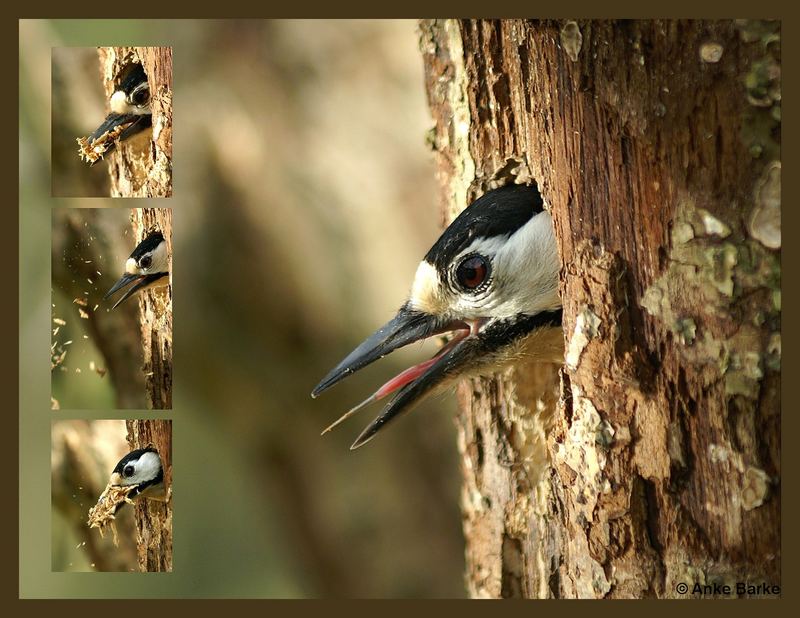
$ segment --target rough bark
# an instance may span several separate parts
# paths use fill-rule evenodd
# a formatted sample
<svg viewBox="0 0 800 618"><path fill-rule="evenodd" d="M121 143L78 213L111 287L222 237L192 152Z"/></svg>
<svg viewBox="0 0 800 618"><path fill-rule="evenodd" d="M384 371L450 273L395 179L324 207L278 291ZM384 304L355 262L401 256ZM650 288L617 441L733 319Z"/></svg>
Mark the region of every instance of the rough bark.
<svg viewBox="0 0 800 618"><path fill-rule="evenodd" d="M544 396L551 373L524 368L498 379L475 381L461 388L460 445L464 478L463 506L469 592L475 596L626 597L681 597L678 583L780 582L780 29L776 22L624 21L618 22L422 21L421 38L429 100L435 122L430 141L437 154L446 219L496 182L536 180L551 208L563 266L561 286L567 358L555 411ZM554 419L545 444L549 466L535 476L527 463L550 413Z"/></svg>
<svg viewBox="0 0 800 618"><path fill-rule="evenodd" d="M172 279L170 270L170 286L146 290L139 294L139 303L144 375L148 409L172 409L173 350L172 345L173 322L172 313ZM132 209L131 219L136 242L140 242L150 231L156 229L161 231L166 240L170 266L172 262L172 210L160 208Z"/></svg>
<svg viewBox="0 0 800 618"><path fill-rule="evenodd" d="M170 197L172 193L172 47L99 47L98 51L102 76L107 97L113 93L117 84L115 80L123 68L131 63L141 63L150 84L152 116L152 129L123 142L106 158L110 176L112 197Z"/></svg>
<svg viewBox="0 0 800 618"><path fill-rule="evenodd" d="M171 490L172 486L172 422L168 420L128 420L126 423L128 430L127 440L132 450L152 445L156 448L160 456L164 473L164 482L169 497L165 502L149 499L137 500L135 509L136 515L137 548L139 567L142 572L171 572L173 555L172 510Z"/></svg>

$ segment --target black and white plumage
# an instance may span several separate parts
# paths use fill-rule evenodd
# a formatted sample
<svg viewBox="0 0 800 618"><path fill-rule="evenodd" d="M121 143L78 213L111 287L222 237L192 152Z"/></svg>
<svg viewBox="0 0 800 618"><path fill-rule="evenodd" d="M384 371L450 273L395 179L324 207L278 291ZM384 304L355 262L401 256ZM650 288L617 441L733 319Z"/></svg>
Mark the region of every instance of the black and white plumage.
<svg viewBox="0 0 800 618"><path fill-rule="evenodd" d="M134 450L127 454L118 462L113 471L109 483L112 486L126 487L135 486L126 496L132 500L141 497L159 500L164 500L166 496L162 463L157 450L151 446ZM121 502L118 508L126 502Z"/></svg>
<svg viewBox="0 0 800 618"><path fill-rule="evenodd" d="M330 426L327 431L369 403L393 394L393 398L380 414L362 433L351 447L355 449L367 442L387 423L429 395L450 385L458 378L490 372L510 361L521 359L560 362L563 358L563 335L561 329L561 303L558 293L558 276L560 265L551 218L536 186L510 185L488 192L471 204L455 219L429 251L417 269L409 298L393 318L355 349L320 382L311 394L315 397L344 378L398 348L435 335L452 332L453 336L434 357L401 373Z"/></svg>
<svg viewBox="0 0 800 618"><path fill-rule="evenodd" d="M130 286L111 309L115 308L121 303L136 292L148 288L165 286L169 284L169 260L166 242L161 231L153 231L138 244L126 261L125 272L104 296L104 300L125 286Z"/></svg>
<svg viewBox="0 0 800 618"><path fill-rule="evenodd" d="M117 79L116 88L109 100L110 113L97 129L87 137L88 148L92 147L95 142L116 130L120 131L118 136L104 144L102 154L105 155L113 150L116 142L126 140L151 126L152 117L150 89L147 77L141 64L133 63L124 68ZM94 158L89 161L93 166L99 158Z"/></svg>

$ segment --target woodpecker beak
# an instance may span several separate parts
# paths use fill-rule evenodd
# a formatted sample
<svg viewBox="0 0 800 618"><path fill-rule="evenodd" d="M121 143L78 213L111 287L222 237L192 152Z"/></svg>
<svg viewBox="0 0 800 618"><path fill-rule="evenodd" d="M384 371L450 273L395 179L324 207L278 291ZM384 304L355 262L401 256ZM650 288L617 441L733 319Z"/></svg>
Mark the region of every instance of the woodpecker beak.
<svg viewBox="0 0 800 618"><path fill-rule="evenodd" d="M128 285L133 284L125 292L122 296L111 308L114 309L129 297L139 290L151 284L154 280L162 277L164 275L142 275L126 273L120 278L104 296L104 300L108 299L114 293Z"/></svg>
<svg viewBox="0 0 800 618"><path fill-rule="evenodd" d="M90 144L106 133L111 132L120 127L124 129L133 124L139 117L138 115L125 113L123 114L112 112L105 119L101 124L89 137Z"/></svg>
<svg viewBox="0 0 800 618"><path fill-rule="evenodd" d="M331 386L367 365L408 344L450 331L456 331L454 337L432 358L404 371L386 383L371 396L353 408L326 429L324 434L365 406L393 394L394 398L382 412L362 433L350 448L355 449L366 443L386 424L401 413L407 411L438 387L444 385L450 378L458 375L482 354L480 339L476 335L482 323L446 320L420 311L410 309L406 304L396 316L363 342L326 376L312 392L312 397L316 397Z"/></svg>
<svg viewBox="0 0 800 618"><path fill-rule="evenodd" d="M116 143L125 140L150 126L152 119L150 115L111 112L98 128L84 140L78 140L82 144L86 144L85 149L90 151L97 150L99 155L88 160L92 166L104 156L114 150Z"/></svg>

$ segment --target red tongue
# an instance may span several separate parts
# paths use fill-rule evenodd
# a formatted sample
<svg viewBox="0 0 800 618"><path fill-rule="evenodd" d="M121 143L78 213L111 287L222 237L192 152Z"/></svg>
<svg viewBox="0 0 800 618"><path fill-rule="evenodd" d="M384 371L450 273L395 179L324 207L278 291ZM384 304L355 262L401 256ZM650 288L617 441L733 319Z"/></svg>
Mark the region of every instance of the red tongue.
<svg viewBox="0 0 800 618"><path fill-rule="evenodd" d="M379 400L396 391L415 380L423 374L444 354L469 334L470 330L458 330L452 339L435 354L434 357L417 365L410 367L387 382L376 391L373 396L375 400Z"/></svg>
<svg viewBox="0 0 800 618"><path fill-rule="evenodd" d="M409 368L399 374L387 382L382 386L372 395L352 408L324 430L321 434L325 434L361 409L375 401L382 399L388 395L398 390L417 379L423 374L444 354L451 349L460 341L469 334L469 330L457 331L457 333L450 342L440 349L438 353L432 358L419 364Z"/></svg>
<svg viewBox="0 0 800 618"><path fill-rule="evenodd" d="M383 398L413 381L422 374L437 360L438 356L435 357L418 365L412 367L404 371L386 383L372 395L357 405L352 408L324 430L322 434L326 433L367 405Z"/></svg>
<svg viewBox="0 0 800 618"><path fill-rule="evenodd" d="M376 391L374 395L375 399L379 400L383 398L415 380L436 362L437 358L436 355L434 358L409 368L405 370L387 382Z"/></svg>

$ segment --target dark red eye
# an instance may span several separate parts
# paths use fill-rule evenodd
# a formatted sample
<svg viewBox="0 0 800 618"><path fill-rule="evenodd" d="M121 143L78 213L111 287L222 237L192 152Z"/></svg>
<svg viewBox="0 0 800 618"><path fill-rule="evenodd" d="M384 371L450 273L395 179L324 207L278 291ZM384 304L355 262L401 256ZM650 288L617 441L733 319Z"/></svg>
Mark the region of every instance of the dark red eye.
<svg viewBox="0 0 800 618"><path fill-rule="evenodd" d="M487 261L481 255L473 255L462 261L457 268L456 273L457 280L460 286L468 290L473 290L481 286L487 279L489 272L489 267Z"/></svg>

